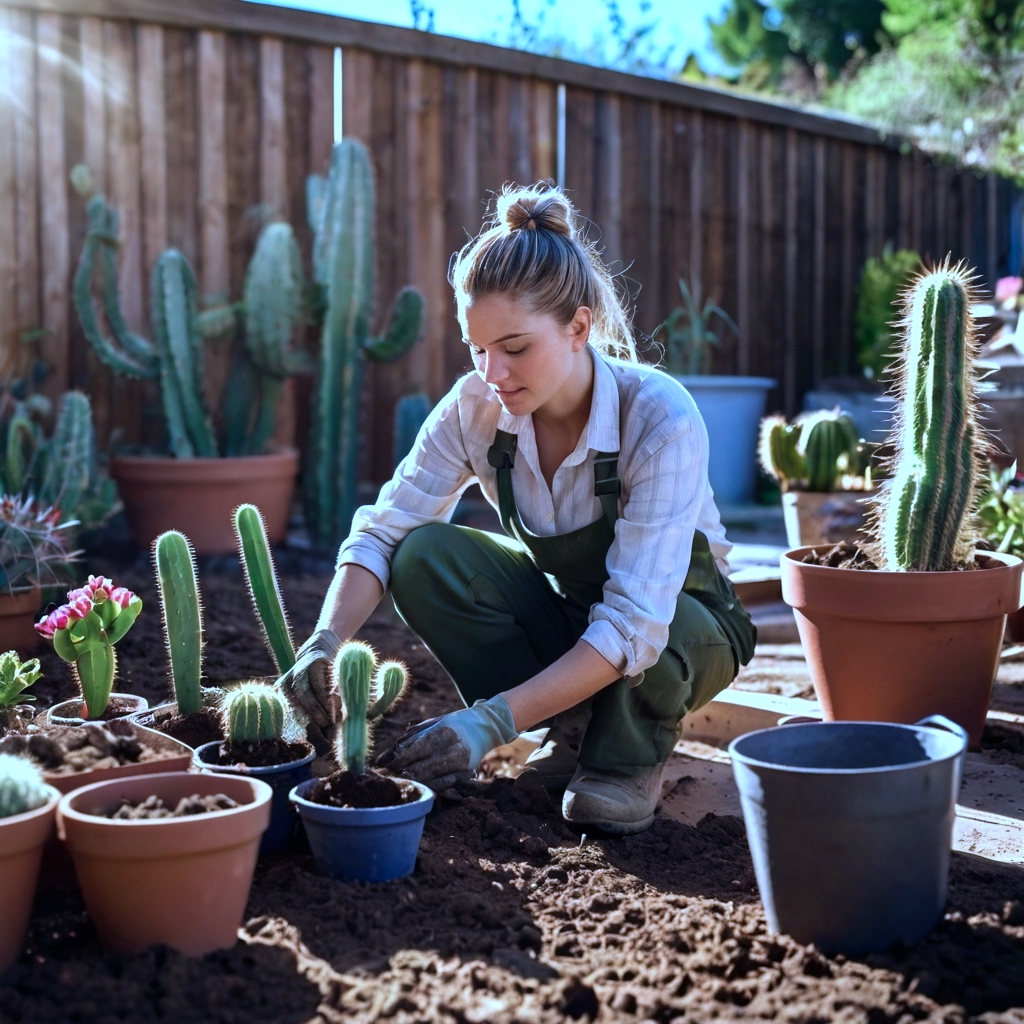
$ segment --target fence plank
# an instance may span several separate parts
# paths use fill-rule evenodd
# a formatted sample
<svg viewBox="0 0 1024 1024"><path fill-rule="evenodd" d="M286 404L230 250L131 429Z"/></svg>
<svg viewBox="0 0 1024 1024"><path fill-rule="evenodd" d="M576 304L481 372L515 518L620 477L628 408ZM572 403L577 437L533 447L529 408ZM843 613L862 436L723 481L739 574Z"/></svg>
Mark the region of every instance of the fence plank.
<svg viewBox="0 0 1024 1024"><path fill-rule="evenodd" d="M259 58L260 76L260 113L259 136L260 171L260 202L264 205L266 218L290 219L291 215L287 177L285 104L284 45L282 40L264 36L260 38Z"/></svg>
<svg viewBox="0 0 1024 1024"><path fill-rule="evenodd" d="M17 192L16 220L17 224L17 260L20 271L17 299L18 307L17 323L19 336L25 332L38 329L41 325L40 319L38 205L38 144L35 96L35 63L34 24L32 15L23 11L11 11L10 61L10 87L15 113L14 139Z"/></svg>
<svg viewBox="0 0 1024 1024"><path fill-rule="evenodd" d="M824 138L818 137L814 141L813 245L812 290L812 336L811 340L812 368L812 379L816 387L824 375L824 362L825 326L824 322L825 284L825 216L826 212L825 197L826 150Z"/></svg>
<svg viewBox="0 0 1024 1024"><path fill-rule="evenodd" d="M620 118L620 102L617 96L600 94L597 99L594 179L595 183L595 218L601 230L603 257L607 264L621 264L623 254L622 243L622 144Z"/></svg>
<svg viewBox="0 0 1024 1024"><path fill-rule="evenodd" d="M343 87L342 91L343 103L343 136L354 138L369 144L372 134L372 92L373 56L366 51L355 49L345 49L343 59Z"/></svg>
<svg viewBox="0 0 1024 1024"><path fill-rule="evenodd" d="M19 269L17 247L17 178L15 148L8 144L0 147L0 372L7 381L18 372L21 352L18 342L18 295ZM16 111L13 85L15 38L11 25L12 17L10 10L0 9L0 139L15 140Z"/></svg>
<svg viewBox="0 0 1024 1024"><path fill-rule="evenodd" d="M141 138L143 229L145 267L151 267L167 247L167 176L166 145L167 131L165 97L164 29L158 25L140 25L137 34L138 58L138 89Z"/></svg>
<svg viewBox="0 0 1024 1024"><path fill-rule="evenodd" d="M554 179L556 174L557 88L550 83L541 81L530 82L531 121L531 151L532 177L536 180Z"/></svg>
<svg viewBox="0 0 1024 1024"><path fill-rule="evenodd" d="M204 297L229 297L231 292L229 251L227 162L225 137L226 125L226 79L225 38L222 33L201 31L198 38L199 150L201 268L200 287Z"/></svg>
<svg viewBox="0 0 1024 1024"><path fill-rule="evenodd" d="M704 207L704 186L703 182L704 162L703 113L696 109L690 116L690 133L689 147L690 169L690 237L689 260L689 285L694 296L703 291Z"/></svg>
<svg viewBox="0 0 1024 1024"><path fill-rule="evenodd" d="M785 136L785 191L784 224L785 239L784 298L785 347L783 368L784 378L784 408L789 416L796 411L797 339L796 331L797 271L798 163L798 137L795 130L787 129Z"/></svg>
<svg viewBox="0 0 1024 1024"><path fill-rule="evenodd" d="M740 374L749 374L750 370L750 208L750 167L751 129L748 121L741 120L738 127L737 172L736 197L737 215L736 277L737 291L737 310L736 321L738 329L737 369Z"/></svg>
<svg viewBox="0 0 1024 1024"><path fill-rule="evenodd" d="M308 169L309 173L325 173L327 168L333 143L334 115L334 91L333 86L334 58L333 49L323 46L310 46L308 50L309 70L309 136Z"/></svg>
<svg viewBox="0 0 1024 1024"><path fill-rule="evenodd" d="M854 233L857 162L858 154L852 143L842 143L841 186L842 199L840 233L841 241L840 268L840 356L839 365L843 373L853 372L854 361L851 354L853 299L855 288ZM865 194L869 202L873 202L872 196L873 182L869 173L871 164L870 159L865 167Z"/></svg>
<svg viewBox="0 0 1024 1024"><path fill-rule="evenodd" d="M196 34L169 28L164 33L164 121L166 137L172 144L164 143L167 244L181 250L200 274L201 289L205 294L204 260L200 244L200 209L201 205L199 125L201 114L198 99L198 40Z"/></svg>

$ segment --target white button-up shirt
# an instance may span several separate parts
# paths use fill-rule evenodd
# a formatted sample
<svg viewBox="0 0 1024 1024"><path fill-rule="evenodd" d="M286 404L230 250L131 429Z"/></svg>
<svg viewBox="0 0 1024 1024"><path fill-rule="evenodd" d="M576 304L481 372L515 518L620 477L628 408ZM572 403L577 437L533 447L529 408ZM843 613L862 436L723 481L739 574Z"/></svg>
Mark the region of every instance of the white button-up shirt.
<svg viewBox="0 0 1024 1024"><path fill-rule="evenodd" d="M496 472L486 460L497 429L518 435L518 450L512 474L516 502L524 527L537 536L564 534L586 526L603 514L594 490L594 452L619 452L618 471L621 487L614 540L605 558L609 578L603 589L603 600L592 606L584 639L625 676L634 676L655 664L667 644L669 626L688 570L695 529L706 534L713 554L723 568L730 547L708 481L708 441L704 423L690 394L668 374L648 366L607 359L593 350L595 371L590 417L574 451L556 471L550 490L541 471L532 417L510 415L476 371L462 377L430 414L411 451L379 494L376 504L357 509L349 538L341 546L337 564L355 563L373 572L387 587L393 551L411 530L429 523L449 520L462 492L476 481L489 503L498 508Z"/></svg>

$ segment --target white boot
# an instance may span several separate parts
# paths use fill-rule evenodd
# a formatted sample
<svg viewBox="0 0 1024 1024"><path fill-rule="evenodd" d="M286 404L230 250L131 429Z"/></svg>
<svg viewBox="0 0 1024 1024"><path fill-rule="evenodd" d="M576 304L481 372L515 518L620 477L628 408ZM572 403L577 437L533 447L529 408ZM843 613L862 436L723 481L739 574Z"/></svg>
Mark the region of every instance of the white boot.
<svg viewBox="0 0 1024 1024"><path fill-rule="evenodd" d="M652 824L661 793L661 779L665 762L653 767L638 769L628 776L578 767L563 796L562 813L566 822L580 830L589 828L613 834L633 834L644 830Z"/></svg>

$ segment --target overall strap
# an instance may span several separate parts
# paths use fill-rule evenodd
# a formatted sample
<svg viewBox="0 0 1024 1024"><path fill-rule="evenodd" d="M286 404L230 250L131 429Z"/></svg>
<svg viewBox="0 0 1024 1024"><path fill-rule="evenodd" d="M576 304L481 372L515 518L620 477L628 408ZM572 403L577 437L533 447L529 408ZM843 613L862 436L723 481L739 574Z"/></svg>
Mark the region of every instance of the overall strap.
<svg viewBox="0 0 1024 1024"><path fill-rule="evenodd" d="M511 471L514 466L518 444L517 435L497 429L495 435L494 441L488 450L487 456L488 464L497 470L496 474L499 500L499 516L505 532L510 536L520 536L514 531L513 522L518 519L518 511L515 504L511 478Z"/></svg>
<svg viewBox="0 0 1024 1024"><path fill-rule="evenodd" d="M617 499L621 489L621 484L617 474L618 452L596 452L594 466L595 480L595 496L599 499L606 520L613 529L618 515L618 504Z"/></svg>

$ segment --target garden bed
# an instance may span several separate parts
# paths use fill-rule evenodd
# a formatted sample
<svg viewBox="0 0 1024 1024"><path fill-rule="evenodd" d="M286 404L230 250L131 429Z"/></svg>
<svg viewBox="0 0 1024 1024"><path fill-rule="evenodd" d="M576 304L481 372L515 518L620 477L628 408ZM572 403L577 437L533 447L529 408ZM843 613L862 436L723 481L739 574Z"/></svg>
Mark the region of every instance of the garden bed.
<svg viewBox="0 0 1024 1024"><path fill-rule="evenodd" d="M800 1021L957 1021L984 1016L986 1024L1024 1020L1024 976L1024 872L955 855L947 919L916 948L858 960L831 958L766 931L741 822L738 818L708 816L693 827L660 815L649 833L616 841L579 840L542 797L506 779L464 786L428 816L417 871L409 878L382 886L348 885L315 875L311 856L301 850L261 861L251 896L244 944L192 961L162 949L127 958L103 955L77 893L46 891L39 896L24 957L0 990L0 1022L316 1022L393 1020L399 1022L693 1021L749 1019ZM212 683L272 672L240 576L206 574L202 581L207 613L207 671ZM458 706L458 698L431 657L402 626L380 615L361 634L385 655L408 661L415 681L410 695L376 730L379 750L411 722ZM158 701L167 697L157 601L149 580L125 579L148 607L121 646L119 688ZM285 578L282 589L300 640L311 629L327 582L324 578ZM51 681L38 685L50 702L73 694L64 663L46 659Z"/></svg>

